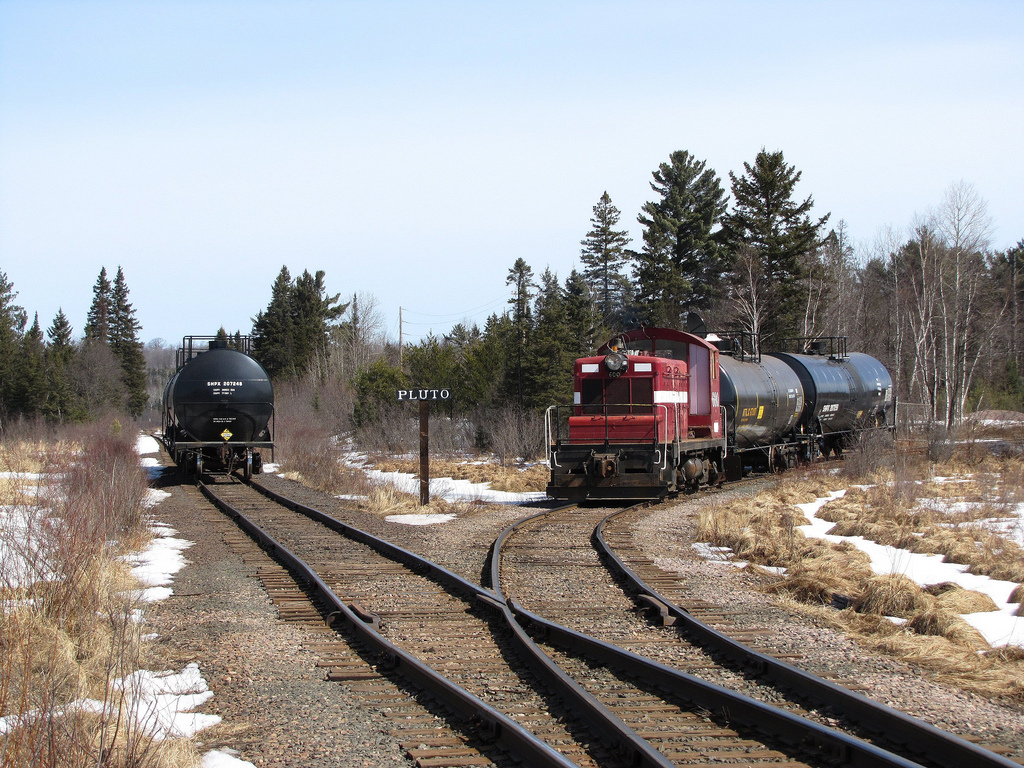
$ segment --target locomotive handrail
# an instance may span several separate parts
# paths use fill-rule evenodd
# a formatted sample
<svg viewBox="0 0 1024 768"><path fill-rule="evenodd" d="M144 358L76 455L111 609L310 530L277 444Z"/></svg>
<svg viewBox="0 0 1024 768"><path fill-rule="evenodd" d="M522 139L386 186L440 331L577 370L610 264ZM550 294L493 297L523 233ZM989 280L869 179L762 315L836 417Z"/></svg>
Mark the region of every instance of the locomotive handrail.
<svg viewBox="0 0 1024 768"><path fill-rule="evenodd" d="M656 416L658 407L662 408L665 414L664 421L664 439L663 444L664 450L659 452L663 454L661 466L662 472L667 468L668 458L668 430L667 428L669 423L668 408L666 404L654 404ZM657 445L658 439L658 425L656 417L655 419L655 442ZM678 427L677 434L678 436Z"/></svg>
<svg viewBox="0 0 1024 768"><path fill-rule="evenodd" d="M555 416L557 419L557 410L560 406L552 405L545 410L545 427L546 449L546 460L557 467L561 466L557 461L556 456L558 452L553 449L551 422L551 412L555 410Z"/></svg>

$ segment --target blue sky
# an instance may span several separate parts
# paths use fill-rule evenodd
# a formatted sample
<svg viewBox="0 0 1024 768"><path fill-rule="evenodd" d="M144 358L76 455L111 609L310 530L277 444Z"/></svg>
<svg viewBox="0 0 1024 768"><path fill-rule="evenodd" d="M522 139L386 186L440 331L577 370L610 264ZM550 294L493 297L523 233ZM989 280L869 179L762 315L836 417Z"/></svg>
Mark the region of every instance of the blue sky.
<svg viewBox="0 0 1024 768"><path fill-rule="evenodd" d="M266 306L277 271L326 270L329 291L375 295L392 337L397 338L398 306L405 307L406 337L445 331L462 318L479 321L505 306L507 269L521 256L539 273L548 265L564 278L576 263L593 206L605 189L622 212L622 226L639 240L636 215L651 193L651 172L676 149L687 149L726 179L762 149L779 150L804 174L798 193L815 197L815 212L844 220L865 253L884 226L904 227L939 202L949 185L965 179L988 201L995 249L1024 239L1024 4L1018 2L708 2L122 2L0 2L0 267L15 284L19 302L48 326L60 306L80 334L98 270L123 267L146 339L249 329L252 316Z"/></svg>

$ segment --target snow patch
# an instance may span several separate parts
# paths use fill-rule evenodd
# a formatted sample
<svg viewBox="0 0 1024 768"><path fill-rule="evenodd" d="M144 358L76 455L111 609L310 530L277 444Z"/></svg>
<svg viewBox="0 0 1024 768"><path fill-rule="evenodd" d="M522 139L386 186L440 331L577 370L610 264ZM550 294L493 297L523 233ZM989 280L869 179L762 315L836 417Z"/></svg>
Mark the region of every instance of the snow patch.
<svg viewBox="0 0 1024 768"><path fill-rule="evenodd" d="M427 513L425 514L399 514L386 516L385 520L389 522L410 525L419 526L443 523L455 518L456 514L446 513Z"/></svg>

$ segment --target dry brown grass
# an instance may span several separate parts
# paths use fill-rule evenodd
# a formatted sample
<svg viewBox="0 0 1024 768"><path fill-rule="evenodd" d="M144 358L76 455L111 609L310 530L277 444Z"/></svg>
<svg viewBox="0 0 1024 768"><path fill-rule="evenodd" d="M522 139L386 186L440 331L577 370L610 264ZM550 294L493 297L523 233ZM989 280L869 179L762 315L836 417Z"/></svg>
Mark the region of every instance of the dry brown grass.
<svg viewBox="0 0 1024 768"><path fill-rule="evenodd" d="M798 600L808 603L822 605L830 604L835 594L848 596L856 594L859 584L871 575L869 559L862 551L849 547L824 548L817 556L805 558L790 568L784 580L769 587L769 591L787 594Z"/></svg>
<svg viewBox="0 0 1024 768"><path fill-rule="evenodd" d="M914 613L907 623L908 628L920 635L930 635L943 637L956 645L961 645L977 650L987 650L990 646L979 632L964 621L959 615L948 608L938 605L933 606Z"/></svg>
<svg viewBox="0 0 1024 768"><path fill-rule="evenodd" d="M908 618L931 608L935 602L935 598L925 593L918 585L902 574L893 574L873 575L864 580L858 595L851 605L856 612Z"/></svg>
<svg viewBox="0 0 1024 768"><path fill-rule="evenodd" d="M430 463L430 475L433 479L442 477L469 481L475 483L489 483L492 489L518 493L534 491L543 491L549 478L549 470L544 464L531 464L516 466L502 466L498 463L487 461L459 461L448 459L432 459ZM386 472L398 472L419 475L419 458L402 458L378 457L371 459L374 469Z"/></svg>
<svg viewBox="0 0 1024 768"><path fill-rule="evenodd" d="M954 584L948 584L949 588L939 592L933 591L936 587L946 587L946 583L941 585L932 585L925 590L931 594L937 594L936 604L939 607L957 614L963 614L994 611L999 609L990 596L977 591L964 589Z"/></svg>

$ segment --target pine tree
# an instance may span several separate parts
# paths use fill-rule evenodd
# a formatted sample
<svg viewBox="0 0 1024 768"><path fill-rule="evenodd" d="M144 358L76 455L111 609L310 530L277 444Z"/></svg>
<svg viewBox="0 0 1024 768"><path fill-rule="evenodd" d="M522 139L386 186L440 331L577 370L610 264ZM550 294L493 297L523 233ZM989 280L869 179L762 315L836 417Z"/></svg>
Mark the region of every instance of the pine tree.
<svg viewBox="0 0 1024 768"><path fill-rule="evenodd" d="M582 242L581 261L585 266L583 275L598 306L603 324L608 327L615 327L620 321L628 289L628 279L621 273L630 256L626 250L631 240L625 230L616 230L620 217L620 211L612 203L606 190L593 209L592 228Z"/></svg>
<svg viewBox="0 0 1024 768"><path fill-rule="evenodd" d="M634 254L638 302L645 322L679 329L688 309L707 309L723 290L722 282L725 260L715 229L726 210L726 198L717 175L706 167L706 161L698 161L686 151L677 151L653 173L652 189L660 195L660 199L645 203L638 220L644 227L642 252Z"/></svg>
<svg viewBox="0 0 1024 768"><path fill-rule="evenodd" d="M137 417L141 415L148 401L148 395L146 389L146 365L142 341L138 338L141 326L136 317L136 311L128 300L129 292L122 268L119 265L111 291L111 306L108 337L111 350L117 359L121 370L121 381L125 389L127 409L131 415Z"/></svg>
<svg viewBox="0 0 1024 768"><path fill-rule="evenodd" d="M794 189L802 174L786 163L782 151L770 153L761 149L753 166L744 162L744 174L738 177L730 172L734 202L733 211L723 219L723 239L733 255L750 262L750 270L739 271L734 282L734 288L741 300L753 301L752 291L756 288L760 295L755 299L761 305L772 309L760 319L762 344L798 334L802 315L804 263L819 244L820 232L828 218L828 213L815 223L808 215L814 203L810 196L800 203L793 200ZM756 286L744 278L744 274L758 274Z"/></svg>
<svg viewBox="0 0 1024 768"><path fill-rule="evenodd" d="M86 325L84 330L86 339L107 343L109 339L110 326L113 302L112 289L105 267L101 267L101 271L93 288L93 300L88 313Z"/></svg>
<svg viewBox="0 0 1024 768"><path fill-rule="evenodd" d="M72 339L72 326L61 308L47 332L48 342L45 352L45 365L47 381L47 399L43 410L48 418L61 422L68 420L75 420L84 416L76 405L74 392L71 381L71 366L75 350Z"/></svg>
<svg viewBox="0 0 1024 768"><path fill-rule="evenodd" d="M294 374L294 348L293 315L291 306L292 294L292 286L290 274L286 266L283 266L273 284L271 299L266 311L260 311L254 319L253 334L254 355L260 362L272 378Z"/></svg>

